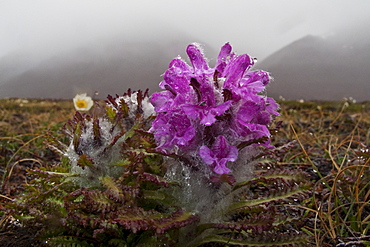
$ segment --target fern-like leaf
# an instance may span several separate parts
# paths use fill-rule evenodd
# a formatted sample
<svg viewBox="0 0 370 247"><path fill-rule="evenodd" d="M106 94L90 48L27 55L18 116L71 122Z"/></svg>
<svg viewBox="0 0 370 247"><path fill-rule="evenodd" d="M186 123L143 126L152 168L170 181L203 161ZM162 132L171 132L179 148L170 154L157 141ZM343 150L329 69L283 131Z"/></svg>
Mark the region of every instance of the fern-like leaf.
<svg viewBox="0 0 370 247"><path fill-rule="evenodd" d="M276 191L276 193L270 195L269 197L265 198L261 198L250 200L245 200L237 202L233 204L228 208L227 212L232 212L241 209L245 207L250 207L262 204L269 203L273 201L288 199L295 196L297 197L299 196L303 196L311 187L307 184L308 185L296 186L292 188L285 188L284 190L280 191Z"/></svg>

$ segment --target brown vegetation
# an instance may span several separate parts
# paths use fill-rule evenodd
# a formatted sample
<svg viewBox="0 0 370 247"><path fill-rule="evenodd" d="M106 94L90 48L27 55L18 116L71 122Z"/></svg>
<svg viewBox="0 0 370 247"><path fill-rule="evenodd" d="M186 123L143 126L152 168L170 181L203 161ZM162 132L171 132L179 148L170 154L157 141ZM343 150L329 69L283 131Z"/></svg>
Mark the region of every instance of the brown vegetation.
<svg viewBox="0 0 370 247"><path fill-rule="evenodd" d="M370 240L370 129L370 102L361 103L341 102L286 102L281 102L281 114L276 121L282 121L281 129L274 136L273 143L279 146L297 139L298 146L286 154L284 159L278 164L286 168L298 167L309 173L311 177L306 178L313 181L312 194L302 205L290 205L303 209L308 220L308 224L302 226L302 230L312 237L312 246L369 246ZM50 146L48 133L56 139L67 144L69 142L60 131L63 124L72 117L75 112L72 101L1 99L0 104L0 176L2 180L1 185L0 208L3 212L6 202L15 198L22 193L24 186L32 177L27 172L28 168L51 165L60 162L60 155ZM7 246L28 246L34 234L31 229L18 231L13 221L1 213L4 217L0 220L0 240ZM10 242L3 242L12 239L14 245Z"/></svg>

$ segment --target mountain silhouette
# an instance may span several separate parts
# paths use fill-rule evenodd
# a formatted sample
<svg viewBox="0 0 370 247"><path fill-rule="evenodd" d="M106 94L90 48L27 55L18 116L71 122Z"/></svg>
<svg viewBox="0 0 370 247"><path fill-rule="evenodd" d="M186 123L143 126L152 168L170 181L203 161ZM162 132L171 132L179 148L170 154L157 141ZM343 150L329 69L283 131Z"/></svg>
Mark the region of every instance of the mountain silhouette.
<svg viewBox="0 0 370 247"><path fill-rule="evenodd" d="M46 98L65 99L72 98L77 93L87 93L92 96L96 91L99 92L98 98L105 99L108 94L115 95L115 94L122 95L129 87L133 90L146 90L148 87L151 93L161 90L158 85L162 78L161 76L168 67L169 62L175 57L180 54L185 60L187 57L185 51L188 44L195 41L190 38L179 35L174 36L178 38L163 38L164 41L123 41L120 39L112 40L96 46L88 46L81 48L62 54L56 55L41 62L36 66L27 68L21 73L17 75L9 73L4 76L7 80L0 84L0 97L37 98ZM11 59L13 67L17 67L13 64L20 59ZM6 67L3 60L3 66L0 59L0 69ZM206 46L207 51L213 52L210 47Z"/></svg>
<svg viewBox="0 0 370 247"><path fill-rule="evenodd" d="M356 36L351 37L348 33L345 37L336 35L326 38L309 35L302 38L284 47L257 64L256 67L270 72L274 80L267 89L268 95L275 98L282 96L286 99L293 100L299 99L314 100L341 100L351 97L358 101L370 101L370 72L369 68L370 56L370 40L367 36L360 39Z"/></svg>
<svg viewBox="0 0 370 247"><path fill-rule="evenodd" d="M71 99L76 93L87 93L92 96L96 90L100 93L98 98L105 99L107 95L123 94L129 88L136 90L149 88L151 93L161 90L157 85L162 79L161 75L168 67L170 60L179 55L188 60L185 52L186 46L196 40L181 34L163 35L159 38L151 40L126 40L121 37L102 43L97 42L93 45L87 45L81 48L58 54L35 63L31 58L21 54L11 54L0 59L0 97ZM346 35L335 35L325 38L309 35L302 38L284 47L257 64L254 68L269 71L274 79L267 89L268 96L276 98L281 97L292 100L300 99L311 100L341 100L345 97L352 97L358 101L366 101L370 100L370 35L361 29L342 32ZM207 58L217 58L217 53L209 45L204 44Z"/></svg>

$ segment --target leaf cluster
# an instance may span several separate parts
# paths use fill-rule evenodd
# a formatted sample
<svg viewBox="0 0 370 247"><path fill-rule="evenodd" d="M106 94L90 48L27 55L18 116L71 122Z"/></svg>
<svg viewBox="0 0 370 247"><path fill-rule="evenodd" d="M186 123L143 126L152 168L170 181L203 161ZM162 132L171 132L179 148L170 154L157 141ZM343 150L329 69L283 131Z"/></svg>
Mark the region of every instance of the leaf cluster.
<svg viewBox="0 0 370 247"><path fill-rule="evenodd" d="M295 146L290 143L282 147L278 147L273 151L269 151L267 155L256 165L255 173L252 179L234 184L230 192L225 196L224 201L229 201L226 207L219 207L215 215L223 215L217 222L201 224L197 226L195 239L187 246L302 246L310 246L310 236L306 234L302 229L307 218L302 216L305 211L297 206L308 198L311 185L306 173L298 169L287 169L278 165L276 161L280 156L289 151L288 147Z"/></svg>
<svg viewBox="0 0 370 247"><path fill-rule="evenodd" d="M164 168L163 159L157 154L150 152L155 145L153 136L147 132L147 128L150 124L151 118L144 118L140 103L147 94L140 91L136 94L138 102L133 119L129 119L130 107L123 99L118 103L112 96L108 99L112 104L106 107L98 107L91 115L78 113L65 125L65 132L70 135L75 163L82 171L89 170L88 174L94 181L93 186L88 182L86 187L80 187L86 180L78 180L87 174L70 171L74 160L64 158L62 162L58 165L29 170L29 174L34 177L24 194L8 205L8 214L19 220L24 227L39 227L39 233L38 237L42 242L52 246L94 246L98 245L111 246L143 246L160 242L171 243L175 237L171 237L173 231L197 221L196 216L173 205L171 199L163 189L172 185L163 178ZM101 121L108 121L110 125L102 126ZM89 130L90 139L83 137ZM63 149L63 145L59 145L58 149ZM109 158L113 155L118 159ZM131 96L130 90L127 95Z"/></svg>

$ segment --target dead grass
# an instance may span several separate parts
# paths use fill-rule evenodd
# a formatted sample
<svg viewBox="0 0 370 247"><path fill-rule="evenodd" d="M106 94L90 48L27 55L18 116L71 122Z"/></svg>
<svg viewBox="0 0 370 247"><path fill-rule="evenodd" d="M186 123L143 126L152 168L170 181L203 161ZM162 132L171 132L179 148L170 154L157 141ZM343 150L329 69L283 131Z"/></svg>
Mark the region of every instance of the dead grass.
<svg viewBox="0 0 370 247"><path fill-rule="evenodd" d="M327 102L311 102L300 104L293 102L289 102L281 104L282 110L279 120L283 121L283 127L274 139L278 143L294 139L298 141L299 147L286 158L285 163L301 166L302 169L311 170L312 176L317 182L313 188L312 196L303 207L311 214L312 224L305 227L306 231L312 235L315 239L316 246L370 246L370 129L370 114L369 102L361 104L351 104L344 102L333 103Z"/></svg>
<svg viewBox="0 0 370 247"><path fill-rule="evenodd" d="M281 103L281 114L276 121L282 121L281 129L273 136L273 144L281 145L293 140L297 140L299 145L286 155L281 165L292 166L297 166L311 174L311 180L315 181L311 196L302 207L306 210L306 215L311 223L305 226L304 231L312 235L317 246L370 246L370 127L370 102L353 104L348 102L306 102L302 103L285 101ZM4 194L4 182L20 183L27 182L27 178L11 180L10 178L19 172L25 177L26 171L20 167L45 165L60 161L60 157L48 148L46 133L50 134L67 145L68 141L60 132L62 125L74 115L73 101L6 99L0 99L0 175L2 182L3 194L0 200L9 200L15 197L18 187ZM348 243L353 245L343 245Z"/></svg>
<svg viewBox="0 0 370 247"><path fill-rule="evenodd" d="M35 163L45 164L59 162L59 157L46 147L45 139L48 132L62 141L66 141L65 137L60 133L60 129L67 120L74 115L73 103L70 101L41 100L12 99L0 99L0 177L2 181L2 189L4 189L5 181L24 182L23 178L26 168L31 163ZM16 170L19 173L14 176ZM16 189L19 187L14 185Z"/></svg>

